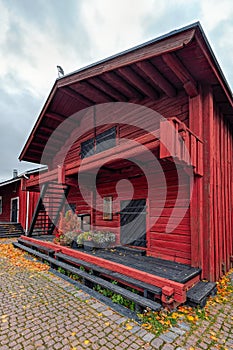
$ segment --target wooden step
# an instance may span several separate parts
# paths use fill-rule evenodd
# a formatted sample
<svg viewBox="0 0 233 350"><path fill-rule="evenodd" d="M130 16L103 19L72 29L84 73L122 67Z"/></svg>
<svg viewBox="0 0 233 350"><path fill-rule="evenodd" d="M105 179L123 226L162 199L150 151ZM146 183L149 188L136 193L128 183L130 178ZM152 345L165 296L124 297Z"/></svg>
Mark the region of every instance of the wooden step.
<svg viewBox="0 0 233 350"><path fill-rule="evenodd" d="M206 304L207 300L210 295L215 295L217 291L216 284L217 283L212 282L208 282L200 281L193 287L187 291L187 303L192 306L197 306L204 307Z"/></svg>
<svg viewBox="0 0 233 350"><path fill-rule="evenodd" d="M129 277L123 274L118 273L91 263L75 258L59 252L60 253L55 253L55 257L60 260L62 259L63 261L72 263L79 266L83 266L83 267L93 271L95 273L96 273L107 276L112 280L116 280L123 284L132 286L132 287L136 289L138 288L143 291L144 297L148 297L148 292L153 294L157 296L161 296L162 292L162 289L153 285L146 283L143 282L134 278Z"/></svg>
<svg viewBox="0 0 233 350"><path fill-rule="evenodd" d="M24 250L50 263L52 267L60 267L67 271L77 275L83 279L83 283L86 284L87 281L89 288L91 283L94 286L98 285L124 297L125 298L134 302L136 306L137 311L139 311L139 306L142 310L144 308L148 308L154 311L158 311L161 309L161 305L158 303L136 294L130 291L112 283L105 280L97 276L88 273L66 263L60 261L33 249L26 246L17 242L13 244L16 247Z"/></svg>
<svg viewBox="0 0 233 350"><path fill-rule="evenodd" d="M20 246L26 246L38 251L43 252L44 252L50 256L51 257L53 257L55 252L54 250L41 245L36 244L29 241L24 240L22 239L18 239L18 244L20 244ZM17 247L17 243L14 243L14 246Z"/></svg>
<svg viewBox="0 0 233 350"><path fill-rule="evenodd" d="M10 237L18 237L24 234L24 231L20 223L0 223L0 236L1 238Z"/></svg>

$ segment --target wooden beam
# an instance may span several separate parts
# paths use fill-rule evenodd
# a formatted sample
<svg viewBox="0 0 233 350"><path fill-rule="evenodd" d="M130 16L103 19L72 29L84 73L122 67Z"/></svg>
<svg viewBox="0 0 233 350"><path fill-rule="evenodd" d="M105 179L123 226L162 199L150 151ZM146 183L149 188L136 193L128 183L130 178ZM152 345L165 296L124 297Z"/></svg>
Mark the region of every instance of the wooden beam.
<svg viewBox="0 0 233 350"><path fill-rule="evenodd" d="M159 56L165 52L170 52L182 49L184 45L188 45L192 40L196 31L196 28L192 28L183 32L177 33L174 35L169 35L161 40L156 40L149 44L145 44L121 54L111 58L111 59L101 61L84 69L79 70L75 73L65 76L57 81L57 86L60 87L74 82L78 80L82 81L81 80L89 78L93 76L105 73L126 65L141 61L141 60L156 57L154 56Z"/></svg>
<svg viewBox="0 0 233 350"><path fill-rule="evenodd" d="M46 142L48 141L48 137L47 136L43 134L37 133L35 136L35 138L39 138L40 140L44 140ZM58 145L63 145L64 142L57 138L55 140L54 138L54 143Z"/></svg>
<svg viewBox="0 0 233 350"><path fill-rule="evenodd" d="M143 61L136 63L137 67L146 74L153 83L157 85L160 89L164 91L167 96L172 97L176 96L176 90L169 81L165 79L162 75L152 63L149 62L151 61Z"/></svg>
<svg viewBox="0 0 233 350"><path fill-rule="evenodd" d="M93 77L88 80L91 84L103 91L114 98L115 100L120 101L126 101L129 99L119 91L114 88L109 84L107 83L102 79L98 77Z"/></svg>
<svg viewBox="0 0 233 350"><path fill-rule="evenodd" d="M223 90L227 97L227 98L232 110L233 106L233 103L232 94L229 88L224 80L222 76L221 71L215 63L212 55L208 47L204 41L203 39L203 35L201 33L197 32L197 35L196 33L195 38L204 55L208 62L210 66L218 80Z"/></svg>
<svg viewBox="0 0 233 350"><path fill-rule="evenodd" d="M79 93L68 87L63 87L59 89L61 90L61 91L70 97L74 99L83 105L87 107L91 106L93 103L94 102L85 97L79 94Z"/></svg>
<svg viewBox="0 0 233 350"><path fill-rule="evenodd" d="M46 126L42 126L38 129L41 131L50 134L47 136L50 136L54 131L54 129L47 126L45 127ZM70 134L68 133L63 132L65 131L60 131L56 130L55 132L57 135L63 137L61 138L66 138L70 136Z"/></svg>
<svg viewBox="0 0 233 350"><path fill-rule="evenodd" d="M127 96L128 100L132 99L133 98L138 99L142 99L143 97L143 95L137 90L128 83L127 82L127 81L120 76L114 72L110 72L105 74L101 77L109 84L115 87L117 86L125 96Z"/></svg>
<svg viewBox="0 0 233 350"><path fill-rule="evenodd" d="M32 146L36 146L37 149L42 149L42 151L45 147L45 145L47 150L56 151L58 150L57 147L54 147L50 145L48 146L46 146L46 143L32 142Z"/></svg>
<svg viewBox="0 0 233 350"><path fill-rule="evenodd" d="M45 116L59 122L63 122L66 118L66 117L57 113L52 112L48 112L48 110L45 114Z"/></svg>
<svg viewBox="0 0 233 350"><path fill-rule="evenodd" d="M91 98L91 100L98 103L99 102L114 102L112 98L109 95L102 91L97 88L93 85L87 81L82 81L75 84L75 90L79 91L79 86L80 88L80 92L85 96L88 98Z"/></svg>
<svg viewBox="0 0 233 350"><path fill-rule="evenodd" d="M198 95L197 83L195 81L191 75L180 60L175 55L170 53L171 54L166 54L162 55L162 59L173 72L182 83L184 88L186 92L190 97L194 97Z"/></svg>
<svg viewBox="0 0 233 350"><path fill-rule="evenodd" d="M117 173L121 174L121 170L117 169L110 168L106 166L102 166L101 168L106 171L108 171L115 174Z"/></svg>
<svg viewBox="0 0 233 350"><path fill-rule="evenodd" d="M143 94L153 99L158 99L159 95L154 88L150 85L140 76L130 67L125 67L117 69L119 70L117 71L136 88L140 90Z"/></svg>

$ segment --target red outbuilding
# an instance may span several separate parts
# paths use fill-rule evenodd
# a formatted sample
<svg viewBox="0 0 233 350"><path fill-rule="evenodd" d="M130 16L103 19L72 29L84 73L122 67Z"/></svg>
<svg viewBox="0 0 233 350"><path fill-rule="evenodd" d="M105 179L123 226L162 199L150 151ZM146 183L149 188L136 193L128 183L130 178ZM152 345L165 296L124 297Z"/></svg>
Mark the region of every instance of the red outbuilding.
<svg viewBox="0 0 233 350"><path fill-rule="evenodd" d="M33 214L39 197L39 192L30 192L26 190L26 180L31 179L36 176L38 176L38 169L33 169L35 170L27 171L19 175L18 176L17 170L13 170L13 177L10 179L0 183L0 231L1 235L6 235L9 233L19 233L23 229L26 233L30 227Z"/></svg>
<svg viewBox="0 0 233 350"><path fill-rule="evenodd" d="M172 32L57 79L33 129L20 155L21 160L47 165L49 171L26 181L27 191L42 191L29 235L33 235L33 231L45 210L50 219L44 226L44 233L52 232L57 222L57 218L65 203L65 198L78 215L83 214L86 224L93 228L115 232L118 244L144 249L147 256L178 262L201 269L201 277L213 282L231 268L233 252L233 100L231 91L200 24L196 23ZM22 223L26 225L24 216Z"/></svg>

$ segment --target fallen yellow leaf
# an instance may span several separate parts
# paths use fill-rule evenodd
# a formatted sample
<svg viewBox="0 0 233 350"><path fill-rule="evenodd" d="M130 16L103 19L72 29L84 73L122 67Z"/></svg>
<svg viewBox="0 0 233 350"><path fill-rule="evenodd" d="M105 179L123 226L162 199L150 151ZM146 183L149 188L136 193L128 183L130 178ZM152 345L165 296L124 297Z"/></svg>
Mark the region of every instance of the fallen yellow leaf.
<svg viewBox="0 0 233 350"><path fill-rule="evenodd" d="M194 322L194 317L190 315L187 316L188 321L192 322L193 320Z"/></svg>
<svg viewBox="0 0 233 350"><path fill-rule="evenodd" d="M87 345L91 342L89 340L85 340L84 343L86 345Z"/></svg>
<svg viewBox="0 0 233 350"><path fill-rule="evenodd" d="M133 328L130 324L126 324L126 328L127 330L131 330Z"/></svg>

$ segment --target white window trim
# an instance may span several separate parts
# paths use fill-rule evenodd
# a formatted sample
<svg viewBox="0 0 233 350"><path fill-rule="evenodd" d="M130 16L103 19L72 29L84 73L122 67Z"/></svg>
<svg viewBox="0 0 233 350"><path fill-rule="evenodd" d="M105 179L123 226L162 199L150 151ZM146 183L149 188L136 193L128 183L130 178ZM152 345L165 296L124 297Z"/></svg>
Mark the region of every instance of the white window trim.
<svg viewBox="0 0 233 350"><path fill-rule="evenodd" d="M11 223L12 213L12 204L13 200L16 200L17 198L17 222L19 222L19 197L13 197L15 198L11 198L11 204L10 217L10 221Z"/></svg>
<svg viewBox="0 0 233 350"><path fill-rule="evenodd" d="M2 213L2 208L3 204L2 200L2 196L0 196L0 204L1 202L0 209L0 216Z"/></svg>

